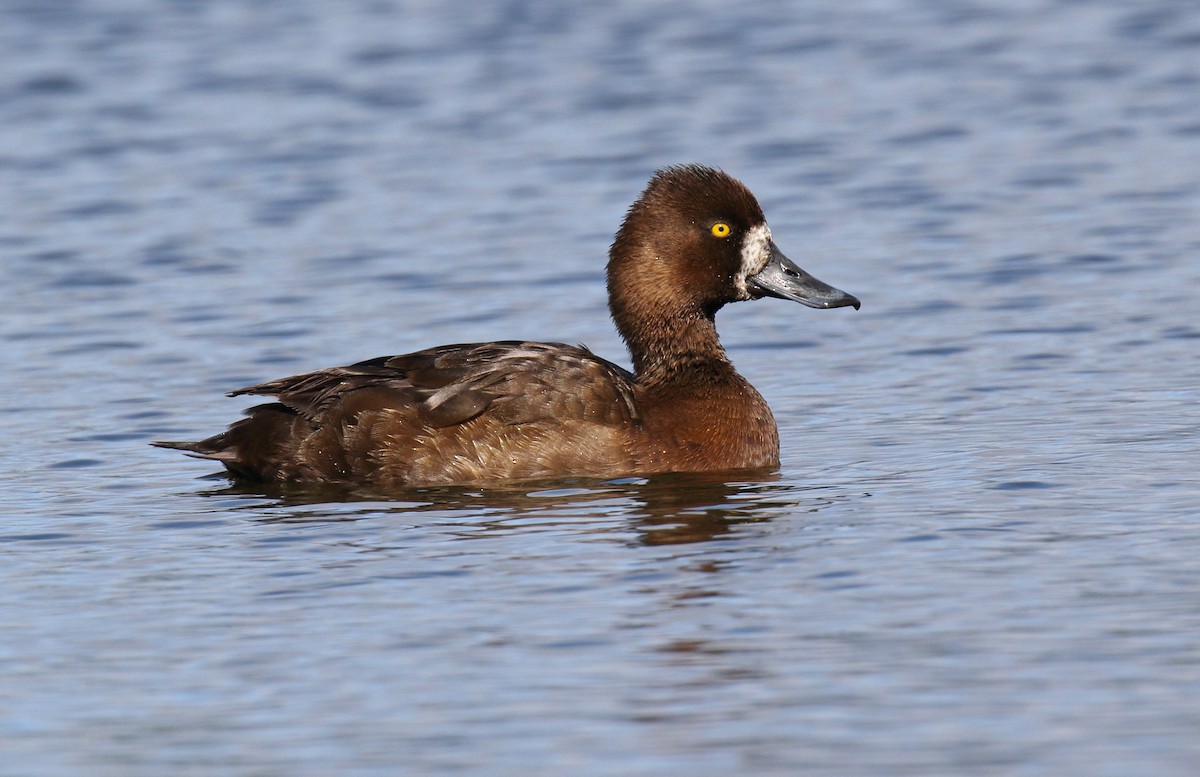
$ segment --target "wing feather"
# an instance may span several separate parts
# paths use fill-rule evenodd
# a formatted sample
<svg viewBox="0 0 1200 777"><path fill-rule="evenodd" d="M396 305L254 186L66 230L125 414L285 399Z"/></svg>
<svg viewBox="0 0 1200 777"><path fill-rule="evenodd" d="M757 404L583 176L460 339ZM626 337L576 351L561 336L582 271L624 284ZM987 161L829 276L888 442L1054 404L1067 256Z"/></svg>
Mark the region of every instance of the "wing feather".
<svg viewBox="0 0 1200 777"><path fill-rule="evenodd" d="M490 411L502 423L517 425L552 419L573 418L611 424L640 422L630 373L618 366L598 357L585 348L558 343L502 342L448 345L403 355L382 357L339 368L326 369L266 382L234 391L229 395L269 395L309 420L317 421L331 411L343 414L357 407L412 408L422 424L436 429L461 424Z"/></svg>

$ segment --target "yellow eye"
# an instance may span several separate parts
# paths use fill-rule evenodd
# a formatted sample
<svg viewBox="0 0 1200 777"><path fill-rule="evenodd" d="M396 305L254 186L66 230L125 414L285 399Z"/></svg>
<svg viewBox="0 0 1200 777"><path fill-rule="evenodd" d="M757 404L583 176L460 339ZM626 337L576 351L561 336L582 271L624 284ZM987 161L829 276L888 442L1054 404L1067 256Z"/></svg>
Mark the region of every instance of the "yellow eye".
<svg viewBox="0 0 1200 777"><path fill-rule="evenodd" d="M718 238L724 238L730 235L731 231L731 227L727 224L723 222L718 222L713 224L710 231L712 235Z"/></svg>

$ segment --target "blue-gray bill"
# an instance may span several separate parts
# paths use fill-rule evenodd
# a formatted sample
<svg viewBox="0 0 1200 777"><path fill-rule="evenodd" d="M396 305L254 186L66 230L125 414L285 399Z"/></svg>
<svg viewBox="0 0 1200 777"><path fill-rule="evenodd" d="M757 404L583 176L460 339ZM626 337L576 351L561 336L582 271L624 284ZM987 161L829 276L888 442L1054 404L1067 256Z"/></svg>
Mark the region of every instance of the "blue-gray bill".
<svg viewBox="0 0 1200 777"><path fill-rule="evenodd" d="M857 310L862 305L856 297L820 281L800 268L784 255L772 241L770 257L765 267L758 273L746 279L752 295L757 297L768 296L796 301L813 308L831 308L852 306Z"/></svg>

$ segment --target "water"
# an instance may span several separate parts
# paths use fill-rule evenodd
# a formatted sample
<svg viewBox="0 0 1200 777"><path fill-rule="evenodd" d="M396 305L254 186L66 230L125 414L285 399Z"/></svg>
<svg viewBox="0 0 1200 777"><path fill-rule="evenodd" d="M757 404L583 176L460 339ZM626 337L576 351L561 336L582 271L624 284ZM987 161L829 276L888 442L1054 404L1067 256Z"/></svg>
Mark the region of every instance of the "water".
<svg viewBox="0 0 1200 777"><path fill-rule="evenodd" d="M0 212L3 484L0 490L0 745L4 775L425 774L1193 775L1200 758L1200 490L1197 486L1200 242L1200 10L1174 2L997 2L499 4L466 12L440 3L12 2L0 5ZM146 444L216 432L245 406L222 392L283 374L449 342L508 337L579 341L624 362L604 309L602 257L623 212L655 167L691 160L725 167L759 194L782 249L812 273L861 297L864 310L817 312L771 300L724 310L718 322L731 357L774 406L785 442L779 477L760 482L676 477L415 491L390 497L234 488L204 465Z"/></svg>

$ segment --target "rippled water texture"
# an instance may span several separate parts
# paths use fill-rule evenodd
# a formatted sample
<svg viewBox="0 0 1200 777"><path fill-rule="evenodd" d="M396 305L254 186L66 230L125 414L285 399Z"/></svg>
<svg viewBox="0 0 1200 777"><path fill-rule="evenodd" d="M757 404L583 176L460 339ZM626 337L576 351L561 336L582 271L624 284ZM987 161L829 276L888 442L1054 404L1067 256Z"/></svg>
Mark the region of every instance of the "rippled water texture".
<svg viewBox="0 0 1200 777"><path fill-rule="evenodd" d="M1189 775L1200 761L1200 559L1197 396L1200 383L1200 8L1181 2L1008 0L763 3L448 3L182 2L11 0L0 5L1 478L0 497L0 772L16 775L566 775ZM775 408L784 441L782 470L768 481L675 477L378 494L234 488L210 466L146 444L214 433L246 406L223 391L294 372L445 343L505 337L581 341L612 360L626 360L605 313L602 261L624 211L656 166L693 161L725 167L759 194L782 250L817 276L862 297L863 310L814 311L772 300L722 311L719 322L729 354Z"/></svg>

